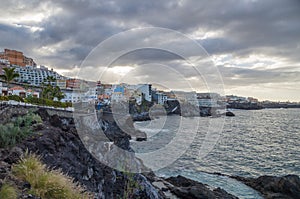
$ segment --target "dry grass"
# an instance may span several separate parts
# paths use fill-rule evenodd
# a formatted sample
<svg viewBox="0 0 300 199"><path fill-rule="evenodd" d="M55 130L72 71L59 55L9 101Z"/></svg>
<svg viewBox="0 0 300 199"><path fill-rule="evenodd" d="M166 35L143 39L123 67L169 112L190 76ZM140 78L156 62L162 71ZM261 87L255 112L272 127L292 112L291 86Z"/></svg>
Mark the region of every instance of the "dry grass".
<svg viewBox="0 0 300 199"><path fill-rule="evenodd" d="M16 189L12 186L7 184L3 184L0 190L0 198L3 199L17 199L17 193Z"/></svg>
<svg viewBox="0 0 300 199"><path fill-rule="evenodd" d="M41 162L39 157L31 154L27 155L20 160L17 164L13 165L12 170L14 175L18 178L22 180L26 181L30 183L31 187L30 193L40 197L44 199L76 199L89 198L89 195L87 193L83 193L84 191L82 187L78 184L73 182L73 179L63 174L62 172L54 170L50 170Z"/></svg>

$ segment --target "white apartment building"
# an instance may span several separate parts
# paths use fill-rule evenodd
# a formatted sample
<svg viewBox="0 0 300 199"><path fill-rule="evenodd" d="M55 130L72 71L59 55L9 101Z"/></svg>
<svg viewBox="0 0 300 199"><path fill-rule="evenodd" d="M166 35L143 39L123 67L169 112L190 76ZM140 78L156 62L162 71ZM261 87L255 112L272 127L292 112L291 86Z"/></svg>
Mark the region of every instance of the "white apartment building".
<svg viewBox="0 0 300 199"><path fill-rule="evenodd" d="M81 91L77 90L68 90L66 89L61 91L65 94L65 96L62 100L61 98L61 102L70 102L74 103L78 102L82 102L83 97L84 99L84 95Z"/></svg>
<svg viewBox="0 0 300 199"><path fill-rule="evenodd" d="M97 88L95 87L91 87L87 89L89 90L83 94L82 99L83 102L95 102L98 98L97 92Z"/></svg>
<svg viewBox="0 0 300 199"><path fill-rule="evenodd" d="M152 85L150 84L140 84L136 85L126 85L126 89L131 90L130 92L138 91L143 94L143 96L147 102L148 101L151 102L152 100Z"/></svg>
<svg viewBox="0 0 300 199"><path fill-rule="evenodd" d="M47 77L51 76L58 80L60 79L64 79L64 77L60 75L52 69L50 70L44 66L40 66L39 68L31 66L28 66L24 67L17 67L15 68L15 72L19 73L19 77L15 79L17 80L17 82L23 83L27 83L32 85L39 86L45 81L46 81Z"/></svg>
<svg viewBox="0 0 300 199"><path fill-rule="evenodd" d="M162 105L168 100L168 96L162 93L156 93L157 97L157 103Z"/></svg>
<svg viewBox="0 0 300 199"><path fill-rule="evenodd" d="M0 59L0 63L2 64L9 65L11 63L7 60L5 59Z"/></svg>

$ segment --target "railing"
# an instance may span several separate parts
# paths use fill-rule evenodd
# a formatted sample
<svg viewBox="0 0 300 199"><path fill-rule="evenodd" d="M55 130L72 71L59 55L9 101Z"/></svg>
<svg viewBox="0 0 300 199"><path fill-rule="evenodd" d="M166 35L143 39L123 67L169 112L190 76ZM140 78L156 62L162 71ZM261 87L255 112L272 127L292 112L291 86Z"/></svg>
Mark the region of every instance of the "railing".
<svg viewBox="0 0 300 199"><path fill-rule="evenodd" d="M5 109L11 106L18 106L27 107L40 108L44 108L52 110L56 110L72 112L74 111L74 108L73 107L63 108L58 108L50 106L43 106L31 104L29 103L19 102L11 100L9 101L1 101L0 104L0 108L1 112Z"/></svg>

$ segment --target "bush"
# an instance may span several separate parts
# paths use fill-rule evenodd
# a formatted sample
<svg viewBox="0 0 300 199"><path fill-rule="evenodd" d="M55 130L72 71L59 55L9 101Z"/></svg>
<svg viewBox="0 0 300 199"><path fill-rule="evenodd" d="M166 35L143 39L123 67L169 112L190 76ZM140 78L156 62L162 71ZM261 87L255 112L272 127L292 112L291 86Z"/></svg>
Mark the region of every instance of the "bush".
<svg viewBox="0 0 300 199"><path fill-rule="evenodd" d="M9 146L13 146L32 134L31 126L35 123L41 123L42 119L37 115L32 113L28 113L27 115L20 117L18 117L11 122L4 125L0 124L0 148L8 147Z"/></svg>
<svg viewBox="0 0 300 199"><path fill-rule="evenodd" d="M37 105L46 106L50 106L63 108L72 107L72 103L66 103L58 101L54 101L49 99L39 98L31 97L29 97L25 99L25 102Z"/></svg>
<svg viewBox="0 0 300 199"><path fill-rule="evenodd" d="M75 199L88 198L88 194L84 194L81 192L85 191L77 184L72 181L74 180L58 171L54 170L49 170L42 162L41 164L40 158L34 155L30 154L26 154L25 157L20 160L17 164L13 165L12 170L13 174L18 178L31 184L31 188L30 193L40 197L44 199L66 199L73 198Z"/></svg>
<svg viewBox="0 0 300 199"><path fill-rule="evenodd" d="M12 186L7 184L3 184L0 191L0 198L3 199L17 199L17 194L16 189Z"/></svg>
<svg viewBox="0 0 300 199"><path fill-rule="evenodd" d="M15 95L10 95L9 97L8 95L8 100L12 100L20 102L24 102L24 99L22 97Z"/></svg>
<svg viewBox="0 0 300 199"><path fill-rule="evenodd" d="M8 101L9 100L7 96L0 96L0 101Z"/></svg>

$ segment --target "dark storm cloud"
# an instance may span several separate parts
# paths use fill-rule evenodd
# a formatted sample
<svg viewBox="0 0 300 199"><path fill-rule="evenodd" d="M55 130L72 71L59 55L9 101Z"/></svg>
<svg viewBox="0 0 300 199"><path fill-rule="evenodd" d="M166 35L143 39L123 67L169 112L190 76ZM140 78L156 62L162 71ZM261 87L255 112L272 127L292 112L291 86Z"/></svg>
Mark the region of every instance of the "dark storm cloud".
<svg viewBox="0 0 300 199"><path fill-rule="evenodd" d="M0 9L5 12L0 16L0 48L7 47L22 50L38 60L40 64L48 64L57 68L70 69L75 65L80 65L81 61L88 55L90 51L102 41L119 32L138 27L156 26L173 29L188 35L196 40L206 49L208 53L214 55L231 54L233 59L247 58L252 54L262 54L275 61L282 59L286 62L278 72L273 69L257 70L248 68L247 64L241 69L237 67L220 67L221 73L225 75L226 83L234 85L240 82L247 84L252 81L258 82L293 81L299 81L299 74L297 68L300 62L300 4L298 0L230 0L226 1L222 0L207 1L197 0L176 0L157 1L141 0L137 1L129 0L116 0L112 1L102 0L77 0L43 1L34 0L24 1L13 0L1 2ZM126 57L122 63L126 65L133 63L145 63L139 60L167 63L173 64L174 68L179 67L178 56L174 56L169 53L140 52ZM23 16L39 13L45 16L40 20L22 20ZM180 48L185 46L172 38L164 37L162 41ZM132 42L142 41L146 38L124 38L124 42L117 45L128 45ZM32 31L29 27L38 27L38 31ZM289 67L289 71L284 71L284 67ZM208 36L204 37L205 32L210 33Z"/></svg>
<svg viewBox="0 0 300 199"><path fill-rule="evenodd" d="M242 49L259 50L260 47L277 47L282 49L284 55L288 55L291 51L291 44L294 49L298 45L296 41L300 41L300 25L297 20L300 19L299 4L297 1L253 1L247 0L243 1L231 0L225 2L220 0L210 2L204 1L143 1L122 0L112 1L94 1L64 0L62 1L45 1L42 3L38 1L30 1L22 4L22 1L13 1L0 6L4 9L8 9L12 14L16 12L13 7L16 4L20 11L26 13L35 11L31 9L33 6L52 5L53 7L60 8L61 12L49 17L38 24L44 30L35 33L39 38L40 43L35 45L50 45L68 39L86 49L91 49L101 41L118 32L139 26L156 26L174 29L186 33L190 33L200 28L206 31L213 31L220 30L225 33L219 37L201 40L200 43L212 54L218 53L237 52ZM86 50L76 50L69 46L65 46L66 50L65 53L74 53L76 58L80 59L86 55Z"/></svg>
<svg viewBox="0 0 300 199"><path fill-rule="evenodd" d="M33 43L34 39L31 34L31 33L28 29L21 26L13 26L4 24L0 24L0 35L1 41L0 39L2 49L0 50L3 50L3 48L11 48L19 50L23 50L23 44L25 47L26 45L27 49L26 51L24 48L25 52L31 52L30 49L35 46L34 45ZM22 45L18 45L18 44L22 44Z"/></svg>
<svg viewBox="0 0 300 199"><path fill-rule="evenodd" d="M244 68L230 67L218 66L219 69L222 74L223 80L226 87L231 88L237 86L241 87L244 86L255 86L253 87L270 83L274 83L278 85L287 83L291 82L292 83L300 82L300 72L293 72L277 70L277 69L264 70L248 69ZM297 88L291 88L294 89L299 89Z"/></svg>

